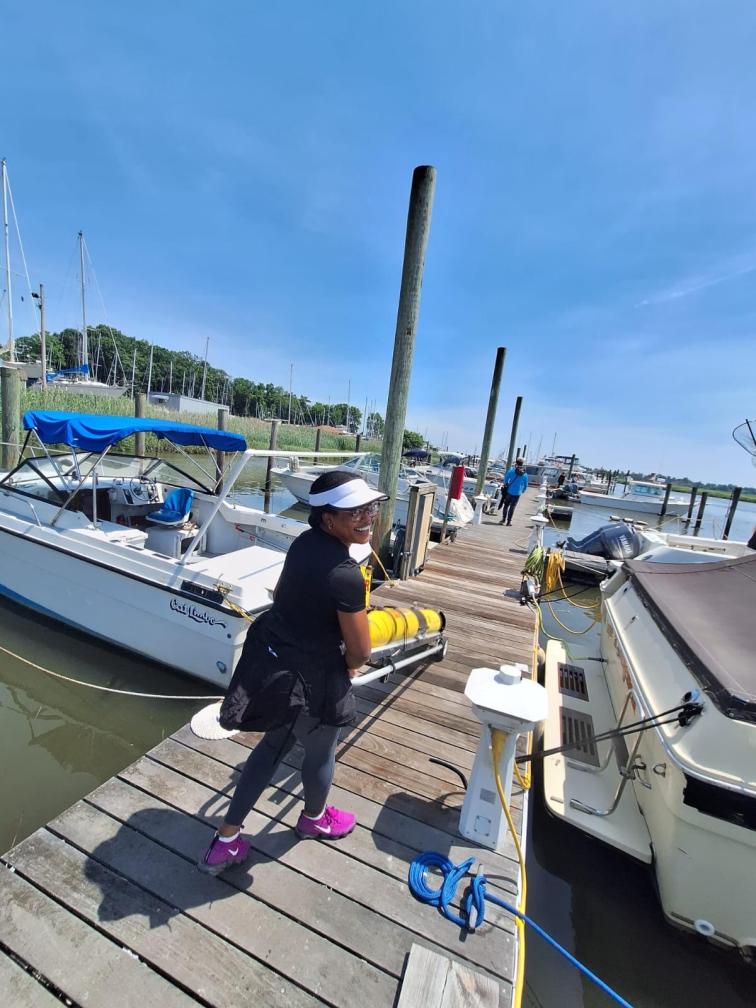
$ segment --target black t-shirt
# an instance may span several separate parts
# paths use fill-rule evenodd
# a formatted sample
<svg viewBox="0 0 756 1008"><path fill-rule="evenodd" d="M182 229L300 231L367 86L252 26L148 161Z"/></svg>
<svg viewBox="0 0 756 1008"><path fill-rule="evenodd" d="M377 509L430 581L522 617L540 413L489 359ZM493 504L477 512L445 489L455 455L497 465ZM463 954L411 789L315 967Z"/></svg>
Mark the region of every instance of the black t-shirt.
<svg viewBox="0 0 756 1008"><path fill-rule="evenodd" d="M347 548L341 541L319 529L310 529L298 537L289 549L279 581L271 614L270 632L288 644L304 652L324 656L331 654L341 645L342 638L337 612L358 612L365 609L365 586L359 566L350 556Z"/></svg>

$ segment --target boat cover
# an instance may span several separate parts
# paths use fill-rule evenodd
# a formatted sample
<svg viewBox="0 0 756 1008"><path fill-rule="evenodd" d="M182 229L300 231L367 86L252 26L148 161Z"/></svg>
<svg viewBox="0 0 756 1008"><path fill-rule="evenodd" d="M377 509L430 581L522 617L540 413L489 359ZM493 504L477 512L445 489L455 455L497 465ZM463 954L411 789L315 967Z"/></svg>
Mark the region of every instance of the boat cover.
<svg viewBox="0 0 756 1008"><path fill-rule="evenodd" d="M203 446L223 452L235 452L247 450L246 438L239 434L165 420L133 417L32 410L23 414L24 429L35 431L43 443L49 445L64 444L78 450L94 452L102 452L109 446L137 433L152 433L175 444L185 446Z"/></svg>
<svg viewBox="0 0 756 1008"><path fill-rule="evenodd" d="M641 598L711 699L726 715L744 721L756 722L756 553L714 562L692 563L657 563L640 560L626 560L625 567Z"/></svg>

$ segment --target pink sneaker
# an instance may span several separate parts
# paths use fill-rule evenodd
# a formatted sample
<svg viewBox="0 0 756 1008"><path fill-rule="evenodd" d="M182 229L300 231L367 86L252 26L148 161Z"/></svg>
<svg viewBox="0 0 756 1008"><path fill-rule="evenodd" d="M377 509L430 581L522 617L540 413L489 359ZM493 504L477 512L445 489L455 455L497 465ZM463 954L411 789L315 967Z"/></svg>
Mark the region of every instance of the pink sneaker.
<svg viewBox="0 0 756 1008"><path fill-rule="evenodd" d="M243 863L248 857L250 850L250 843L239 836L232 842L222 842L217 831L203 858L197 865L199 870L208 874L217 875L226 869L234 865Z"/></svg>
<svg viewBox="0 0 756 1008"><path fill-rule="evenodd" d="M351 833L356 825L356 816L349 812L340 810L332 806L327 806L321 817L317 819L311 819L301 814L296 825L296 832L301 839L311 839L334 840L339 839Z"/></svg>

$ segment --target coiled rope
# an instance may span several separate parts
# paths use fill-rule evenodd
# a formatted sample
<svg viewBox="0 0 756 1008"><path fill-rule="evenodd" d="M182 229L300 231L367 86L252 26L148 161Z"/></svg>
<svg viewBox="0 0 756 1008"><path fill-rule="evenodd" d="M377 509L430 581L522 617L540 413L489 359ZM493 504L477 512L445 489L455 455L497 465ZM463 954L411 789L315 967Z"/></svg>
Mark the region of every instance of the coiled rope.
<svg viewBox="0 0 756 1008"><path fill-rule="evenodd" d="M457 914L450 905L455 896L458 883L468 872L474 863L473 857L457 865L443 855L433 852L423 852L410 864L408 880L413 895L421 902L437 907L446 919L472 933L485 922L485 900L490 901L514 915L517 920L529 926L566 959L623 1008L633 1008L630 1004L553 938L538 924L511 904L487 891L487 877L480 873L470 878L470 889L462 903L462 914ZM439 869L443 877L440 889L433 889L426 883L426 873L429 868Z"/></svg>

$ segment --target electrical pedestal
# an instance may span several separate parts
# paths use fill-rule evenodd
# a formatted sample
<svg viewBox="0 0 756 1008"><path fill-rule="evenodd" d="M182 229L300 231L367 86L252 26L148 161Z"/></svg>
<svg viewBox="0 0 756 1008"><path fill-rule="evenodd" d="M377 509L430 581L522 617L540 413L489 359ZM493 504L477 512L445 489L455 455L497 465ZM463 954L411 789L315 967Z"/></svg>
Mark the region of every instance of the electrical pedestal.
<svg viewBox="0 0 756 1008"><path fill-rule="evenodd" d="M473 712L482 724L481 735L471 776L461 813L459 830L462 836L499 852L505 852L508 825L500 801L495 781L491 745L491 729L499 729L508 734L499 770L506 797L509 804L516 745L518 735L530 731L547 717L548 705L546 690L536 682L521 677L527 665L502 665L499 669L477 668L472 670L464 692L472 704Z"/></svg>

